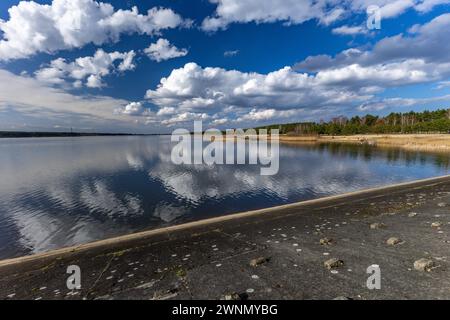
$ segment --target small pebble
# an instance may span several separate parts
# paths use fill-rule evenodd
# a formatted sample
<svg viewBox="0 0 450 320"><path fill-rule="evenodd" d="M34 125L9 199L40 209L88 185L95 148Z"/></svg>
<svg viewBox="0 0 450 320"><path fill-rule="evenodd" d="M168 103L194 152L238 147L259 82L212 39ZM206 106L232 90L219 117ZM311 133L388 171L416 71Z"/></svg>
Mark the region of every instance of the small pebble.
<svg viewBox="0 0 450 320"><path fill-rule="evenodd" d="M225 300L231 301L232 300L243 300L243 298L244 298L246 294L243 294L234 293L226 295L225 296Z"/></svg>
<svg viewBox="0 0 450 320"><path fill-rule="evenodd" d="M324 238L320 239L320 245L329 245L333 244L334 240L332 239L327 238Z"/></svg>
<svg viewBox="0 0 450 320"><path fill-rule="evenodd" d="M341 260L334 258L333 258L324 262L324 266L328 269L330 270L333 269L340 267L344 265L344 262Z"/></svg>
<svg viewBox="0 0 450 320"><path fill-rule="evenodd" d="M381 229L386 228L386 225L383 223L373 223L370 225L370 229Z"/></svg>
<svg viewBox="0 0 450 320"><path fill-rule="evenodd" d="M421 259L414 262L414 269L420 271L425 271L429 272L434 267L434 263L432 260L424 258Z"/></svg>
<svg viewBox="0 0 450 320"><path fill-rule="evenodd" d="M402 242L401 239L394 237L392 237L388 239L386 243L391 246L394 246Z"/></svg>
<svg viewBox="0 0 450 320"><path fill-rule="evenodd" d="M250 266L255 267L256 267L263 264L268 262L269 260L270 262L270 258L263 257L259 257L259 258L252 259L250 262Z"/></svg>
<svg viewBox="0 0 450 320"><path fill-rule="evenodd" d="M438 228L442 226L442 223L440 222L433 222L431 225L431 227L436 228Z"/></svg>

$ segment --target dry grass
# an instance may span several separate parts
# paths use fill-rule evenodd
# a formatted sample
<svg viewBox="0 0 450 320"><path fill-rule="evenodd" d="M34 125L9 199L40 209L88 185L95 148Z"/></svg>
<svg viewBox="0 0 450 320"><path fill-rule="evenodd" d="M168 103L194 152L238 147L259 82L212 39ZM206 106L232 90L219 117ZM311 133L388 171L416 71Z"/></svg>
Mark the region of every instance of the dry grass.
<svg viewBox="0 0 450 320"><path fill-rule="evenodd" d="M340 143L347 143L366 144L387 147L397 147L410 150L425 151L441 151L450 152L450 134L389 134L387 135L362 135L340 136L286 136L284 135L280 136L280 141L290 143L314 142L321 143L331 142Z"/></svg>
<svg viewBox="0 0 450 320"><path fill-rule="evenodd" d="M384 134L382 135L360 135L338 136L316 136L312 135L310 136L280 135L280 142L284 143L297 144L333 143L341 143L364 144L382 147L394 147L417 151L444 152L450 152L450 134ZM223 141L231 139L236 139L236 135L232 138L224 136L218 139L219 141Z"/></svg>

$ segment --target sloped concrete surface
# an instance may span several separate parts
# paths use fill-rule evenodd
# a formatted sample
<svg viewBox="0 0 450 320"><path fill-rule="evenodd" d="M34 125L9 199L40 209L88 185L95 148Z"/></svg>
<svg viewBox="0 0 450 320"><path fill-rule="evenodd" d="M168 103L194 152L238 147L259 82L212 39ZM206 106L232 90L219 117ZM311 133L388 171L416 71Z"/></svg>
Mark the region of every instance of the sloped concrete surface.
<svg viewBox="0 0 450 320"><path fill-rule="evenodd" d="M450 299L450 176L402 185L377 189L234 216L108 240L84 246L69 248L36 256L0 261L0 299L243 299L333 299L337 298L364 299ZM368 266L379 265L381 272L381 290L369 290L366 285ZM68 290L66 283L69 276L66 272L69 265L78 265L81 270L81 290ZM429 272L414 270L414 262L422 258L432 259L434 266ZM324 262L333 258L343 261L343 265L330 270L324 267ZM402 240L394 245L386 243L392 237ZM251 260L259 258L259 264L251 266ZM379 227L371 229L376 222Z"/></svg>

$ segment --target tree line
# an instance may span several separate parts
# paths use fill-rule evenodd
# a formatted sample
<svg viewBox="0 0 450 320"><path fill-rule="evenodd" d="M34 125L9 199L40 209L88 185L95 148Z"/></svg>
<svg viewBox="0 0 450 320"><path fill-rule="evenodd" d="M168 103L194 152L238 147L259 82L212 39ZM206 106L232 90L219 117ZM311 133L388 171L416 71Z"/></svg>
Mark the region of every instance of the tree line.
<svg viewBox="0 0 450 320"><path fill-rule="evenodd" d="M392 113L384 117L368 114L362 117L356 116L349 118L342 116L335 117L330 121L326 122L322 120L319 122L306 122L271 125L257 128L255 129L279 129L280 134L301 135L340 135L363 134L413 133L450 133L450 109L440 109L435 111L431 111L400 113Z"/></svg>

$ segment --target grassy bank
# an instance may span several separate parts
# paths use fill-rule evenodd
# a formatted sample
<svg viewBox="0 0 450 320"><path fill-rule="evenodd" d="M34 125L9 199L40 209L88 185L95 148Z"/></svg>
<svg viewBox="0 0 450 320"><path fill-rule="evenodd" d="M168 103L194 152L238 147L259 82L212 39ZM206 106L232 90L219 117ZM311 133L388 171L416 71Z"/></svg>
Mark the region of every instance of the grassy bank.
<svg viewBox="0 0 450 320"><path fill-rule="evenodd" d="M396 147L410 150L425 151L450 151L450 134L389 134L387 135L356 135L336 136L324 135L318 136L284 135L280 135L280 141L286 143L342 143L365 144L383 147Z"/></svg>

